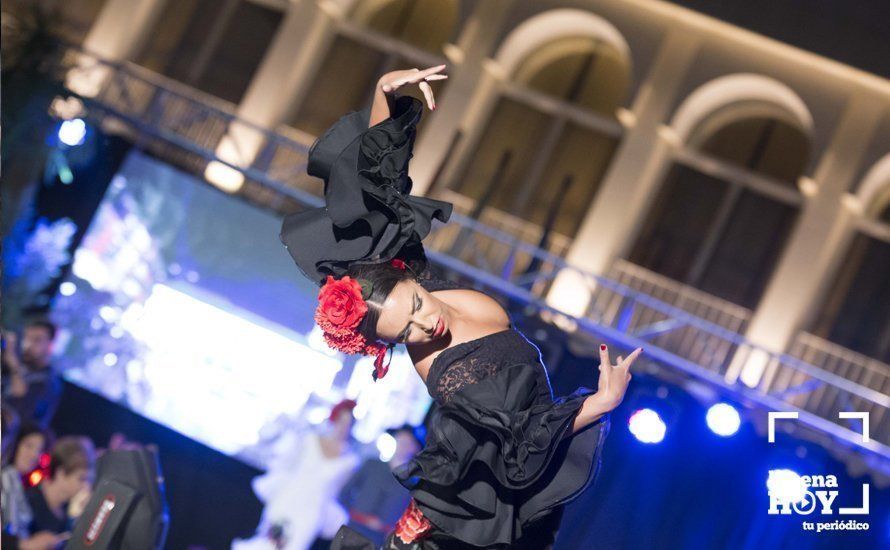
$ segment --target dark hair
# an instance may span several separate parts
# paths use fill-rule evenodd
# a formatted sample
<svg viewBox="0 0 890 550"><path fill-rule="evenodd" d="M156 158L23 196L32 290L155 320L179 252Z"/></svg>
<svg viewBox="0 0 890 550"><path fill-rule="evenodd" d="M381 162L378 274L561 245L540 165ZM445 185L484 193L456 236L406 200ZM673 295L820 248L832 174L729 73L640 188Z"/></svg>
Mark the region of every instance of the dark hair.
<svg viewBox="0 0 890 550"><path fill-rule="evenodd" d="M412 269L402 269L386 263L377 264L354 264L349 267L347 274L354 279L363 279L369 281L372 286L372 293L365 301L368 306L368 311L357 328L358 332L371 341L378 340L376 328L382 310L383 304L397 284L402 281L417 279Z"/></svg>
<svg viewBox="0 0 890 550"><path fill-rule="evenodd" d="M27 322L24 328L43 328L48 332L50 340L54 340L57 332L57 327L54 323L47 319L43 318L39 318L37 319L33 319Z"/></svg>
<svg viewBox="0 0 890 550"><path fill-rule="evenodd" d="M95 463L95 450L92 441L84 436L66 436L59 439L52 448L50 454L49 475L52 479L59 470L69 474L79 469L91 470Z"/></svg>
<svg viewBox="0 0 890 550"><path fill-rule="evenodd" d="M9 450L6 463L9 464L15 464L19 448L25 438L35 434L43 436L44 441L44 451L51 445L51 433L37 424L32 422L24 422L20 427L12 445Z"/></svg>

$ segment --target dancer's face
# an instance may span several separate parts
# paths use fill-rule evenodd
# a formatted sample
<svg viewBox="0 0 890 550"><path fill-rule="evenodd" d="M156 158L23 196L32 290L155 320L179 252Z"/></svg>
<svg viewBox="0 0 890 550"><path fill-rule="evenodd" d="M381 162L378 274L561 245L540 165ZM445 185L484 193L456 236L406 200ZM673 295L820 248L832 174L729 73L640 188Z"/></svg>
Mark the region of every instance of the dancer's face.
<svg viewBox="0 0 890 550"><path fill-rule="evenodd" d="M377 337L387 342L418 344L439 339L448 336L450 318L446 304L428 292L421 286L412 280L398 282L383 304L377 324Z"/></svg>

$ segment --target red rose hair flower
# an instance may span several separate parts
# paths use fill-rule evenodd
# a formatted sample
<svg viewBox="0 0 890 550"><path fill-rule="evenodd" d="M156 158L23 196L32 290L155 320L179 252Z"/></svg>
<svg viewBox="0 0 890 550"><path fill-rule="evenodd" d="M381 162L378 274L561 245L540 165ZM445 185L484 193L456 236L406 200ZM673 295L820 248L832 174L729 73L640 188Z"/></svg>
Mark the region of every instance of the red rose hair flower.
<svg viewBox="0 0 890 550"><path fill-rule="evenodd" d="M341 337L351 334L358 326L367 311L367 305L362 296L362 289L358 281L346 276L340 279L335 279L328 274L326 282L319 291L318 298L319 302L315 315L315 320L325 333Z"/></svg>
<svg viewBox="0 0 890 550"><path fill-rule="evenodd" d="M375 370L373 374L375 381L388 373L389 364L383 365L386 352L390 347L378 342L369 342L357 329L368 310L367 304L364 299L362 286L360 282L348 276L337 279L328 274L325 284L321 288L318 295L319 302L314 315L315 321L322 330L324 339L329 347L347 354L361 354L375 356Z"/></svg>

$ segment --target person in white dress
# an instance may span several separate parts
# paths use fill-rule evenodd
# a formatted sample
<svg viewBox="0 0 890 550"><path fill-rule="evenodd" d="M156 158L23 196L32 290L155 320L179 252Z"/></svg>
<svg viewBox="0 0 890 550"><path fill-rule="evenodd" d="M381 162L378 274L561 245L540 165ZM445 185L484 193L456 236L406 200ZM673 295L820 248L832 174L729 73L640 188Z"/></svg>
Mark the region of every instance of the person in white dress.
<svg viewBox="0 0 890 550"><path fill-rule="evenodd" d="M255 536L249 539L235 539L231 550L308 550L318 538L331 540L341 525L348 521L348 514L337 501L338 493L360 463L360 458L353 448L350 435L354 420L352 412L356 402L345 399L333 407L328 421L320 429L302 436L289 434L280 446L281 451L273 460L266 473L254 479L252 483L254 491L265 506Z"/></svg>

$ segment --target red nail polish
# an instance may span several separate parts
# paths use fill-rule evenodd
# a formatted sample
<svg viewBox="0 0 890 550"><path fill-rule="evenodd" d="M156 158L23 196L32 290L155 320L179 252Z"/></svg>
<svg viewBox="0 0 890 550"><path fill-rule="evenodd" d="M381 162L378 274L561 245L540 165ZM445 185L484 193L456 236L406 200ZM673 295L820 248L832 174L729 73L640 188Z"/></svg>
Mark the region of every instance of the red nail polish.
<svg viewBox="0 0 890 550"><path fill-rule="evenodd" d="M606 345L605 344L601 344L600 348L601 350L605 350L606 349Z"/></svg>

